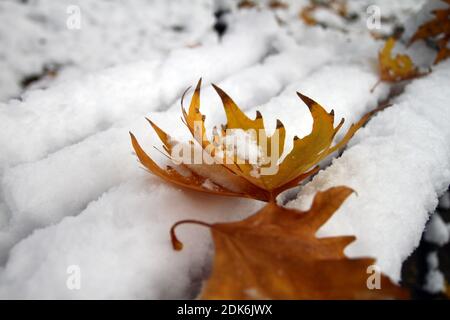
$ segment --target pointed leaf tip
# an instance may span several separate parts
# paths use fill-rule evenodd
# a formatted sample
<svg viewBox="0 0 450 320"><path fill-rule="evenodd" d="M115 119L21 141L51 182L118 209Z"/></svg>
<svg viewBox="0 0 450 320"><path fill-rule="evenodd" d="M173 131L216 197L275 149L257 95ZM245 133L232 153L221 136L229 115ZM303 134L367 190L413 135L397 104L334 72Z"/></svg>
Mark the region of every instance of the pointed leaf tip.
<svg viewBox="0 0 450 320"><path fill-rule="evenodd" d="M222 97L222 95L225 95L224 91L218 86L216 84L212 83L211 84L212 86L219 95L220 96Z"/></svg>
<svg viewBox="0 0 450 320"><path fill-rule="evenodd" d="M299 92L297 92L297 94L300 98L308 107L310 109L316 104L318 104L315 101L308 97L304 95Z"/></svg>
<svg viewBox="0 0 450 320"><path fill-rule="evenodd" d="M199 78L198 82L196 86L196 90L195 88L196 91L200 90L202 82L202 78L200 76L200 80Z"/></svg>
<svg viewBox="0 0 450 320"><path fill-rule="evenodd" d="M146 117L145 118L149 123L152 127L155 127L156 125L153 121Z"/></svg>

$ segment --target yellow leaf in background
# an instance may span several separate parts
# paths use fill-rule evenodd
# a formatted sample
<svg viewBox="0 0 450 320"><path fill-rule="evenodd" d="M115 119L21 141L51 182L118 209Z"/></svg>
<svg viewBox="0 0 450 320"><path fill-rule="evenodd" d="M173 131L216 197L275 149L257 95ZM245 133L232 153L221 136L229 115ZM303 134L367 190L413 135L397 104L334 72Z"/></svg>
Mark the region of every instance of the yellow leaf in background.
<svg viewBox="0 0 450 320"><path fill-rule="evenodd" d="M434 40L438 48L438 52L434 62L436 64L450 57L450 49L448 45L450 41L450 9L439 9L433 11L434 19L427 22L420 26L410 40L410 44L411 44L419 40ZM450 5L450 0L442 0L449 5Z"/></svg>
<svg viewBox="0 0 450 320"><path fill-rule="evenodd" d="M439 50L437 54L435 59L434 64L437 64L442 61L445 60L450 57L450 50L449 46L450 40L450 35L447 36L438 41L438 46Z"/></svg>
<svg viewBox="0 0 450 320"><path fill-rule="evenodd" d="M268 204L254 215L242 221L229 223L208 224L191 220L181 221L173 226L171 232L173 247L177 250L182 250L182 245L175 235L175 227L185 223L196 223L210 228L215 246L215 254L212 273L204 286L200 298L205 299L382 299L407 298L408 294L382 274L375 274L379 281L379 289L372 288L370 265L374 265L375 260L368 258L349 259L344 254L344 249L356 238L352 236L343 236L318 239L315 234L318 230L336 211L353 191L346 187L335 187L323 192L318 192L309 211L304 212L280 207L273 203Z"/></svg>
<svg viewBox="0 0 450 320"><path fill-rule="evenodd" d="M272 10L286 9L288 8L288 4L282 1L278 0L272 0L268 3L266 3L267 7ZM257 7L258 7L258 3L254 1L250 0L241 0L237 5L238 10L239 9L251 9Z"/></svg>
<svg viewBox="0 0 450 320"><path fill-rule="evenodd" d="M309 5L302 8L299 13L298 16L304 23L311 26L319 24L319 23L314 16L314 13L319 9L324 9L341 17L345 19L348 17L348 10L346 1L338 0L329 0L327 1L323 1L319 2L315 1L310 1ZM320 22L320 24L326 26L326 22Z"/></svg>
<svg viewBox="0 0 450 320"><path fill-rule="evenodd" d="M241 9L248 9L256 7L257 5L254 1L248 0L241 0L237 5L238 8Z"/></svg>
<svg viewBox="0 0 450 320"><path fill-rule="evenodd" d="M392 51L396 43L395 39L390 38L386 41L385 45L379 54L379 58L380 80L388 82L396 82L415 78L421 75L409 56L404 54L398 54L394 57L392 57Z"/></svg>
<svg viewBox="0 0 450 320"><path fill-rule="evenodd" d="M305 6L299 13L299 18L307 25L308 25L312 26L317 25L317 21L313 16L314 11L316 10L316 6L312 5L308 5L310 6Z"/></svg>
<svg viewBox="0 0 450 320"><path fill-rule="evenodd" d="M274 10L279 9L287 9L289 7L288 4L282 1L278 0L271 0L268 4L268 6L269 8Z"/></svg>

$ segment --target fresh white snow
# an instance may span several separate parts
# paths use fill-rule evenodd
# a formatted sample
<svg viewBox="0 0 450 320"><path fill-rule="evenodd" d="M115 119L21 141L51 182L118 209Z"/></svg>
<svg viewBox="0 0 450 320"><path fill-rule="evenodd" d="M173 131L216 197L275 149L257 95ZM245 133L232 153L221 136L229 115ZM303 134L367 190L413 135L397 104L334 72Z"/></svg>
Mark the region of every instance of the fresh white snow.
<svg viewBox="0 0 450 320"><path fill-rule="evenodd" d="M209 84L213 82L223 88L251 117L259 110L272 131L278 118L286 125L289 142L294 135L303 136L309 133L312 122L308 109L294 93L300 91L336 113L336 123L343 116L346 122L341 132L389 95L389 86L382 84L371 94L370 89L378 80L376 65L377 52L383 43L372 38L365 26L365 10L370 1L351 2L351 9L363 17L344 33L338 29L305 26L297 17L298 9L308 1L291 1L289 10L235 10L235 2L191 1L136 1L131 5L124 1L69 1L81 7L83 25L78 33L65 28L67 2L36 0L30 6L8 1L0 3L0 18L18 27L16 34L8 33L4 22L0 27L0 38L7 46L1 48L0 102L0 221L0 298L193 298L210 264L212 245L208 230L193 226L180 226L178 234L186 246L180 253L172 250L168 231L175 221L192 218L208 222L237 220L255 212L263 203L249 200L210 196L178 189L143 171L131 149L128 132L133 132L148 152L160 162L165 160L152 146L160 143L143 117L148 117L178 140L185 140L190 136L180 121L180 95L203 76L201 100L208 129L225 121L220 99ZM345 251L350 256L374 256L383 271L395 280L399 280L401 264L418 244L429 215L438 204L438 198L450 184L450 110L450 62L438 66L433 73L408 85L392 106L375 117L356 135L349 148L310 182L288 206L306 209L315 191L338 185L348 185L357 191L319 232L320 236L354 234L359 239ZM18 82L23 76L40 71L50 61L64 66L55 78L38 83L21 94ZM377 0L384 14L405 21L424 1L412 3ZM221 40L213 30L214 11L219 5L232 8L225 18L229 26ZM68 290L68 267L76 265L81 273L81 289ZM47 40L37 50L37 34ZM430 52L424 49L421 62L429 60ZM182 32L173 30L182 25ZM321 164L329 165L331 158Z"/></svg>
<svg viewBox="0 0 450 320"><path fill-rule="evenodd" d="M0 66L0 99L18 96L20 79L24 76L41 73L46 64L55 64L63 67L56 80L63 81L84 73L88 73L124 63L164 57L174 49L196 45L200 42L217 42L209 31L214 19L212 14L213 2L206 0L180 0L176 1L154 0L115 1L79 0L34 0L24 4L14 0L5 0L0 2L0 38L2 44ZM75 18L79 11L80 30L72 27Z"/></svg>
<svg viewBox="0 0 450 320"><path fill-rule="evenodd" d="M440 199L439 203L439 207L445 210L446 210L450 209L450 193L448 190Z"/></svg>
<svg viewBox="0 0 450 320"><path fill-rule="evenodd" d="M432 294L436 294L445 291L445 287L446 285L444 276L440 270L439 272L439 260L437 252L431 252L427 258L427 263L429 270L425 278L424 289L428 292Z"/></svg>
<svg viewBox="0 0 450 320"><path fill-rule="evenodd" d="M447 189L450 178L450 146L448 142L450 138L450 111L448 107L450 91L446 89L450 83L450 62L445 62L428 77L417 80L408 86L403 94L397 98L394 105L375 116L366 126L357 133L344 155L333 161L332 165L318 174L311 183L301 190L298 199L289 204L292 207L305 207L316 191L339 185L346 185L357 191L318 233L322 236L345 234L354 234L359 239L347 248L346 253L351 256L367 255L377 257L379 266L396 281L400 279L401 264L418 244L429 214L437 207L439 196Z"/></svg>
<svg viewBox="0 0 450 320"><path fill-rule="evenodd" d="M426 231L424 236L426 241L433 243L437 245L442 246L449 242L450 238L450 229L449 227L438 214L434 214L431 219L427 226Z"/></svg>

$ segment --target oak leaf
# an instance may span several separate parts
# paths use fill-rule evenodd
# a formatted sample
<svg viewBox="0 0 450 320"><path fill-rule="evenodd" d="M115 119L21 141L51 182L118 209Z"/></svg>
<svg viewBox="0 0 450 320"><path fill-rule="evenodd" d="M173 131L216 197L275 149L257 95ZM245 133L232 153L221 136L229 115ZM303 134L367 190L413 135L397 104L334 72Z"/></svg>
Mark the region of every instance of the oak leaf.
<svg viewBox="0 0 450 320"><path fill-rule="evenodd" d="M201 164L183 163L165 168L159 167L144 151L133 134L130 133L133 147L140 161L149 171L163 179L181 186L199 191L229 196L246 197L266 201L273 201L277 195L286 190L296 186L307 177L318 171L318 163L329 155L345 146L357 130L368 120L372 113L365 114L359 122L352 125L342 139L337 143L333 145L333 139L344 123L344 119L334 128L334 111L328 113L321 105L304 95L297 93L300 98L308 107L313 119L313 124L311 133L303 138L294 137L292 149L288 152L284 150L286 131L284 126L278 119L276 128L273 134L269 136L266 132L262 115L258 111L254 120L248 118L235 103L221 88L212 85L222 100L227 122L220 130L213 130L213 141L208 140L205 127L205 117L200 111L200 98L201 78L195 90L187 112L182 106L183 120L197 143L203 150L203 154L215 160L213 164ZM216 142L225 140L230 137L228 130L240 130L245 133L257 131L259 133L256 137L254 143L263 156L258 156L257 163L250 163L235 153L226 149L221 148ZM179 143L173 139L153 122L148 120L162 142L168 157L171 158L171 149ZM189 145L195 148L194 142L191 141Z"/></svg>
<svg viewBox="0 0 450 320"><path fill-rule="evenodd" d="M374 260L369 258L360 258L350 259L345 256L344 249L356 238L352 236L346 236L319 238L315 235L318 230L335 212L353 191L346 187L335 187L323 192L318 192L313 201L311 208L306 212L280 207L273 203L269 203L254 215L240 222L209 224L189 220L177 222L171 229L173 247L177 250L182 250L182 245L175 235L175 228L184 223L196 223L207 226L211 229L215 247L215 254L212 273L203 288L200 298L205 299L380 299L407 298L405 291L394 284L384 275L378 274L380 288L371 290L368 286L368 267L374 265Z"/></svg>

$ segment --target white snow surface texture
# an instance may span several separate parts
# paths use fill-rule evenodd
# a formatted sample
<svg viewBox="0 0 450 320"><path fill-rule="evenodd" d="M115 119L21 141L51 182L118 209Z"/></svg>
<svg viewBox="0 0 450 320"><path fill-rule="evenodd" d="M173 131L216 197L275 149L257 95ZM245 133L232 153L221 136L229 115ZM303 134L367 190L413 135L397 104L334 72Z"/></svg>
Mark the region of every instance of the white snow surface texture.
<svg viewBox="0 0 450 320"><path fill-rule="evenodd" d="M304 136L310 132L312 121L308 109L294 93L298 90L322 104L328 111L335 110L337 123L342 116L346 119L343 132L364 113L376 107L389 94L389 87L383 83L371 94L370 89L378 79L376 65L377 53L383 43L372 38L367 29L352 27L347 34L339 30L305 26L297 17L298 9L307 1L291 1L289 10L235 10L225 16L229 27L221 40L213 30L215 1L134 1L69 1L81 6L83 16L87 16L80 32L68 35L60 16L66 17L67 1L36 1L26 5L13 1L2 1L0 15L16 27L18 41L13 41L4 22L0 28L0 38L11 44L1 48L3 73L0 78L3 88L0 95L0 206L0 298L87 299L95 298L156 299L194 298L210 265L213 248L208 230L194 226L181 226L177 233L186 246L180 253L172 250L168 231L177 220L192 218L208 222L240 220L262 207L262 202L205 195L180 189L166 183L142 169L132 151L128 131L133 132L148 152L160 162L165 159L151 147L160 143L143 117L149 117L178 140L190 137L180 120L180 95L203 76L201 103L209 128L225 121L221 103L209 83L217 83L251 116L260 110L269 128L274 128L276 118L286 125L290 140L295 135ZM333 186L347 185L356 191L319 231L317 236L355 235L358 239L345 250L348 257L373 256L384 273L399 281L402 263L418 244L426 223L450 181L450 61L437 66L431 74L412 82L390 107L376 115L354 138L342 156L323 162L324 169L286 205L304 210L308 208L315 193ZM48 61L64 65L55 79L47 79L21 93L16 81L26 74L37 71ZM404 17L414 13L419 3L393 5L394 1L376 1L390 14ZM68 290L68 267L79 266L81 277L80 290ZM45 49L35 49L36 33L47 39ZM353 8L364 16L366 8L359 2ZM115 19L107 20L107 12Z"/></svg>

